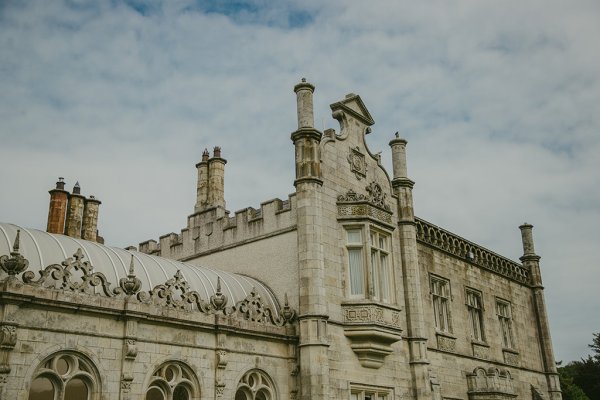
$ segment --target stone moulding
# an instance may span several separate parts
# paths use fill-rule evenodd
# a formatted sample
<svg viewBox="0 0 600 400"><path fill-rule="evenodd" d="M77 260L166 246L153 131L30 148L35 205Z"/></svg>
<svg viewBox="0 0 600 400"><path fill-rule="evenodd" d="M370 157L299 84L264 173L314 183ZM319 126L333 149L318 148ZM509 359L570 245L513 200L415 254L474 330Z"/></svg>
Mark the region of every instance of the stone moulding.
<svg viewBox="0 0 600 400"><path fill-rule="evenodd" d="M419 218L415 217L417 236L417 241L441 250L452 255L497 274L522 284L530 285L530 272L520 264L499 255L476 244L462 238L461 237Z"/></svg>
<svg viewBox="0 0 600 400"><path fill-rule="evenodd" d="M394 351L391 345L401 339L400 316L400 309L393 307L372 302L364 302L342 303L344 335L351 341L350 346L357 356L359 361L363 367L374 368L380 368L383 364L386 357Z"/></svg>
<svg viewBox="0 0 600 400"><path fill-rule="evenodd" d="M255 288L243 299L231 306L227 305L228 300L221 290L220 278L217 279L217 292L208 299L202 299L199 293L190 289L188 282L184 280L179 270L174 277L148 291L141 291L141 284L134 271L133 257L127 277L120 279L119 285L111 290L110 283L102 273L94 272L94 268L88 261L83 261L84 255L80 247L72 258L68 258L60 264L53 264L40 271L40 276L36 281L34 271L25 271L22 275L23 283L48 290L57 290L91 296L97 295L95 287L100 286L105 297L132 300L145 304L191 312L195 311L207 314L215 314L220 313L227 316L233 316L253 322L282 326L295 320L297 314L289 305L286 293L284 307L278 310L273 309L262 301ZM17 279L11 275L8 279Z"/></svg>

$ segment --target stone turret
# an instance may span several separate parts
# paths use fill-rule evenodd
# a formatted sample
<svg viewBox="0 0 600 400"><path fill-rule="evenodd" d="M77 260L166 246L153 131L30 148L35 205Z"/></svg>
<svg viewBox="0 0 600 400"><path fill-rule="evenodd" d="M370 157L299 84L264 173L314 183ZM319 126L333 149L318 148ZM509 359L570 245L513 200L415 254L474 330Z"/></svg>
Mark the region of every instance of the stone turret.
<svg viewBox="0 0 600 400"><path fill-rule="evenodd" d="M551 400L561 400L562 396L553 351L548 318L545 304L544 289L542 282L540 268L540 256L536 254L534 244L532 232L533 225L525 223L520 226L523 249L523 255L520 259L524 267L530 270L534 305L542 357L545 372Z"/></svg>
<svg viewBox="0 0 600 400"><path fill-rule="evenodd" d="M98 241L97 235L98 231L97 227L100 201L93 196L89 196L91 197L85 199L84 204L83 218L82 227L82 238L86 240L94 241Z"/></svg>
<svg viewBox="0 0 600 400"><path fill-rule="evenodd" d="M65 229L65 222L67 210L69 193L64 188L65 185L64 178L60 177L59 176L55 189L50 190L50 200L47 224L47 232L59 234L63 234Z"/></svg>
<svg viewBox="0 0 600 400"><path fill-rule="evenodd" d="M389 142L392 152L393 173L392 186L394 193L398 198L398 219L403 275L404 291L407 319L407 338L409 345L409 351L410 363L414 378L413 387L417 400L431 398L431 386L428 378L429 374L428 367L429 362L427 352L427 335L425 327L423 299L420 274L421 272L418 261L416 224L414 214L412 190L415 183L407 177L406 147L407 141L396 132L395 137Z"/></svg>
<svg viewBox="0 0 600 400"><path fill-rule="evenodd" d="M80 187L79 182L76 182L72 192L69 196L67 218L65 230L65 235L76 238L81 238L81 233L83 217L85 197L80 194Z"/></svg>
<svg viewBox="0 0 600 400"><path fill-rule="evenodd" d="M329 399L329 373L327 331L328 310L325 288L324 256L322 246L322 228L320 224L322 217L322 185L320 165L319 146L322 133L314 128L312 97L315 87L304 79L293 88L297 98L298 129L291 136L295 149L296 177L295 181L297 204L297 241L298 245L299 291L300 355L301 380L300 385L302 391L300 399Z"/></svg>
<svg viewBox="0 0 600 400"><path fill-rule="evenodd" d="M213 157L208 160L208 206L215 207L225 208L224 189L224 167L227 161L221 157L221 148L217 146L218 147L214 147Z"/></svg>

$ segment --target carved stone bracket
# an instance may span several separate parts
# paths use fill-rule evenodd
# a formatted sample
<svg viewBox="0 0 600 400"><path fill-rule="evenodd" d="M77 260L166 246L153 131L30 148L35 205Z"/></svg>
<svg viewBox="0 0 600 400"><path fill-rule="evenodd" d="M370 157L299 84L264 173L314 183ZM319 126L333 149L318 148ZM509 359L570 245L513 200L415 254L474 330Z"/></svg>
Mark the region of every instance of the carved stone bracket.
<svg viewBox="0 0 600 400"><path fill-rule="evenodd" d="M401 340L400 315L400 309L369 302L363 302L359 303L350 303L342 304L342 308L344 317L344 333L351 341L351 347L357 356L362 366L370 368L380 368L383 364L386 357L393 352L392 344Z"/></svg>
<svg viewBox="0 0 600 400"><path fill-rule="evenodd" d="M134 339L126 339L124 345L124 355L126 359L133 360L137 357L138 350L137 347L137 341Z"/></svg>
<svg viewBox="0 0 600 400"><path fill-rule="evenodd" d="M2 323L0 326L0 349L7 350L11 350L15 347L17 339L17 325Z"/></svg>
<svg viewBox="0 0 600 400"><path fill-rule="evenodd" d="M467 373L468 395L470 400L484 400L492 398L501 400L504 399L511 399L517 396L514 389L511 375L509 371L505 370L501 370L493 367L486 369L478 367L471 373Z"/></svg>

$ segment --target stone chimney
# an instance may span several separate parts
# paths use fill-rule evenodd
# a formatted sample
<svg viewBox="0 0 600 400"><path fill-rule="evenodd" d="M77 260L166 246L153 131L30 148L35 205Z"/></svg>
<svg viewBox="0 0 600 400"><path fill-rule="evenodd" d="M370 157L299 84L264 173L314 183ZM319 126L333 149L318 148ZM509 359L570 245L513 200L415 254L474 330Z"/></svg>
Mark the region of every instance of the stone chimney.
<svg viewBox="0 0 600 400"><path fill-rule="evenodd" d="M213 157L208 160L208 207L218 207L225 208L224 189L224 167L227 161L221 157L221 148L217 146L218 147L214 147Z"/></svg>
<svg viewBox="0 0 600 400"><path fill-rule="evenodd" d="M47 224L47 232L52 233L63 234L64 232L69 193L64 188L65 185L64 178L60 177L59 176L55 189L50 190L50 200Z"/></svg>
<svg viewBox="0 0 600 400"><path fill-rule="evenodd" d="M85 197L80 194L80 187L78 182L74 186L73 191L69 196L67 217L65 231L65 235L76 238L81 238L82 221L83 219Z"/></svg>
<svg viewBox="0 0 600 400"><path fill-rule="evenodd" d="M97 226L98 221L99 205L102 203L92 195L84 200L84 205L82 227L82 239L88 240L96 242L98 233Z"/></svg>
<svg viewBox="0 0 600 400"><path fill-rule="evenodd" d="M195 212L198 212L206 208L208 200L209 181L208 174L209 169L208 168L209 153L206 148L202 154L202 160L196 166L198 172L197 191L197 198L195 206Z"/></svg>

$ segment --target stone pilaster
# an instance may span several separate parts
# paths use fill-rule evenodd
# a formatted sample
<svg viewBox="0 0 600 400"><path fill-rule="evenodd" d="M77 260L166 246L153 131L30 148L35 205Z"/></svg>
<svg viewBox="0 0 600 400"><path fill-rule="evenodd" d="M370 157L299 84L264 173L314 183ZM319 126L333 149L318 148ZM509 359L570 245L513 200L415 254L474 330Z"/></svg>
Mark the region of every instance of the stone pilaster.
<svg viewBox="0 0 600 400"><path fill-rule="evenodd" d="M418 258L415 220L412 193L414 182L407 177L406 148L407 140L397 137L390 142L392 151L393 173L392 185L394 193L398 199L398 211L400 246L403 274L404 291L407 320L407 337L414 395L417 400L432 398L431 384L428 370L429 362L427 352L427 338L424 319L423 299Z"/></svg>
<svg viewBox="0 0 600 400"><path fill-rule="evenodd" d="M315 87L304 79L293 88L297 96L298 112L298 130L291 135L295 148L296 176L297 221L299 284L299 325L300 391L300 399L306 400L329 399L329 373L327 331L328 310L324 274L324 257L322 247L322 201L321 196L322 182L320 174L319 145L322 134L313 127L312 93Z"/></svg>
<svg viewBox="0 0 600 400"><path fill-rule="evenodd" d="M540 268L540 257L535 252L532 230L533 225L525 223L520 226L524 254L520 259L525 267L529 270L531 275L532 293L540 345L542 355L543 365L546 376L549 394L551 400L561 400L562 398L558 375L555 363L548 319L545 303L544 290L542 283Z"/></svg>

